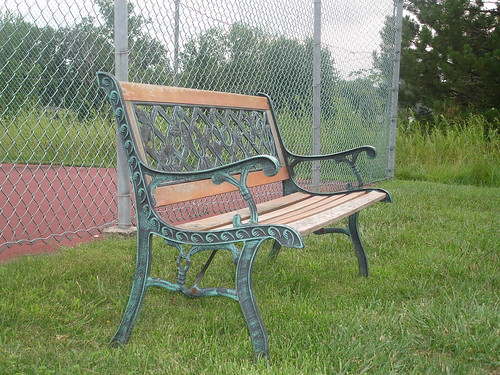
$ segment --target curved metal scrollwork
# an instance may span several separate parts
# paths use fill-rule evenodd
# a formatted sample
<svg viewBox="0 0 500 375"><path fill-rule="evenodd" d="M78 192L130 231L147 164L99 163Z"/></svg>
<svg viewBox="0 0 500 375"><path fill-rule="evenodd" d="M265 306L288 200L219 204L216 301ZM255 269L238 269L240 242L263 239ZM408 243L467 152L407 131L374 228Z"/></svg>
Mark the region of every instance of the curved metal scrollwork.
<svg viewBox="0 0 500 375"><path fill-rule="evenodd" d="M277 151L272 135L266 111L226 108L188 107L164 104L158 105L134 104L134 112L138 122L138 127L145 150L148 156L148 163L159 170L181 172L205 170L233 163L256 155L271 155L277 157Z"/></svg>

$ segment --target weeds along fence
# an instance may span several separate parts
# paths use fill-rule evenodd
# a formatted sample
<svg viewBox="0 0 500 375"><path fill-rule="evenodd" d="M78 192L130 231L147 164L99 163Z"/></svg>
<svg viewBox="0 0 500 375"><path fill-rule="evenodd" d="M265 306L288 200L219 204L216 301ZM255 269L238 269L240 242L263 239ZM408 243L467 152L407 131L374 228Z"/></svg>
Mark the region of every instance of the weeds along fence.
<svg viewBox="0 0 500 375"><path fill-rule="evenodd" d="M366 144L374 145L379 151L377 159L361 161L361 168L372 182L392 176L394 155L395 105L397 98L399 42L402 0L380 0L372 3L362 0L277 0L273 1L237 0L172 0L168 1L82 0L55 1L5 0L0 7L0 252L14 245L90 235L111 226L128 227L131 223L130 193L126 167L116 154L114 125L108 108L96 84L95 73L102 70L112 72L123 80L251 94L265 92L272 96L287 147L296 153L330 153ZM321 164L303 170L304 178L314 188L329 180L347 178L341 173L334 173L331 165Z"/></svg>

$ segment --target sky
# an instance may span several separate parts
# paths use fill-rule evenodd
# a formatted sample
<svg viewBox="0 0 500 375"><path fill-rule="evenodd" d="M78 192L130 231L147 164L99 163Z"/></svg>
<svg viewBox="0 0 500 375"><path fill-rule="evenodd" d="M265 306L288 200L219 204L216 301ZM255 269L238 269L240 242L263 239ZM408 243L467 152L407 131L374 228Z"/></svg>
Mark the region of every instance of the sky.
<svg viewBox="0 0 500 375"><path fill-rule="evenodd" d="M251 26L258 27L273 35L302 40L313 37L314 0L180 0L180 36L181 44L202 31L215 26L228 29L232 23L239 21ZM371 67L372 53L380 44L380 31L384 24L385 17L393 13L393 0L379 0L375 1L359 0L322 0L322 47L330 49L341 75L347 76L350 72ZM0 11L9 10L40 26L49 25L53 27L64 26L77 23L87 16L99 19L98 9L91 0L49 0L45 1L27 0L4 0L0 6ZM170 51L173 49L174 7L174 0L134 0L135 13L141 13L151 20L148 32L158 40L162 40Z"/></svg>
<svg viewBox="0 0 500 375"><path fill-rule="evenodd" d="M260 28L273 35L302 40L313 37L314 1L288 0L181 0L180 13L180 40L185 41L202 31L215 26L228 30L232 23L239 21L251 26ZM379 0L375 1L359 0L322 0L322 47L330 49L342 76L348 76L351 71L370 68L373 50L377 50L381 41L380 32L384 25L385 17L394 13L393 0ZM168 40L173 40L173 1L164 1L160 7L149 0L140 2L142 11L151 18L155 27L152 35L165 36Z"/></svg>

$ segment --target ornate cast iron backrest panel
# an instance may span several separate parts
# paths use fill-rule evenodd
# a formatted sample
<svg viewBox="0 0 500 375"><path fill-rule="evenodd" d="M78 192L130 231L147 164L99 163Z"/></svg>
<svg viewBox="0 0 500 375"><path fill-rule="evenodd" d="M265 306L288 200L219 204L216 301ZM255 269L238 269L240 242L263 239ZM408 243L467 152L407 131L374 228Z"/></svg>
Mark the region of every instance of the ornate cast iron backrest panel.
<svg viewBox="0 0 500 375"><path fill-rule="evenodd" d="M278 156L266 111L260 110L236 109L210 107L135 103L134 107L137 123L147 157L147 164L156 169L180 172L205 170L239 161L252 156L267 155Z"/></svg>

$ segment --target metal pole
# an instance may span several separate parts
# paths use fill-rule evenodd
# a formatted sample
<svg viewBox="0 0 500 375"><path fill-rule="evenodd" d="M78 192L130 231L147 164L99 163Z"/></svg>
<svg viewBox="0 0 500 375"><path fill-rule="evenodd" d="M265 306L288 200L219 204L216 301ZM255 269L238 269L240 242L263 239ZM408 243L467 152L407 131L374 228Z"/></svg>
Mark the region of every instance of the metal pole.
<svg viewBox="0 0 500 375"><path fill-rule="evenodd" d="M127 0L115 0L114 5L115 56L115 75L118 80L123 81L128 81L128 25ZM128 166L123 146L118 140L119 135L117 130L117 167L118 189L118 231L125 231L131 229L131 205L130 182Z"/></svg>
<svg viewBox="0 0 500 375"><path fill-rule="evenodd" d="M175 4L174 25L174 50L173 73L173 85L178 87L179 82L178 77L179 63L178 59L179 55L179 20L180 4L180 0L175 0Z"/></svg>
<svg viewBox="0 0 500 375"><path fill-rule="evenodd" d="M389 142L389 155L388 174L388 178L394 178L395 162L396 140L397 119L398 103L399 80L400 70L401 50L402 30L403 4L404 0L397 0L396 24L395 47L395 56L393 74L391 106L391 112Z"/></svg>
<svg viewBox="0 0 500 375"><path fill-rule="evenodd" d="M320 96L321 92L321 0L314 0L314 23L313 46L313 114L312 118L313 154L318 156L320 153L320 122L321 100ZM312 184L314 190L319 190L320 180L320 161L314 161L312 167Z"/></svg>

